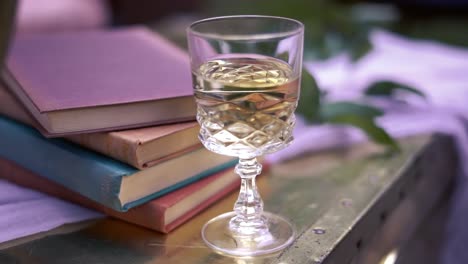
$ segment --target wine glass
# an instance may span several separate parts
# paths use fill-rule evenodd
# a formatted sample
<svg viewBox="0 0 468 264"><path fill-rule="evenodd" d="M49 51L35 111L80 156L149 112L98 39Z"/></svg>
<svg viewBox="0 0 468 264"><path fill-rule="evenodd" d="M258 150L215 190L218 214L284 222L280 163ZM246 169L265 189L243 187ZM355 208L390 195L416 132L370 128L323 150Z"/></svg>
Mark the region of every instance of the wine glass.
<svg viewBox="0 0 468 264"><path fill-rule="evenodd" d="M292 131L295 121L294 113L299 97L303 47L303 24L295 20L281 17L243 15L211 18L195 22L187 30L194 92L197 104L197 120L201 126L199 139L208 150L224 155L234 156L240 158L235 170L241 178L240 192L233 211L216 217L205 224L202 230L202 237L209 247L222 254L234 256L254 256L274 253L288 246L294 240L294 230L291 224L282 217L263 211L263 202L257 190L254 178L261 173L262 166L258 162L256 157L277 151L287 146L292 140Z"/></svg>

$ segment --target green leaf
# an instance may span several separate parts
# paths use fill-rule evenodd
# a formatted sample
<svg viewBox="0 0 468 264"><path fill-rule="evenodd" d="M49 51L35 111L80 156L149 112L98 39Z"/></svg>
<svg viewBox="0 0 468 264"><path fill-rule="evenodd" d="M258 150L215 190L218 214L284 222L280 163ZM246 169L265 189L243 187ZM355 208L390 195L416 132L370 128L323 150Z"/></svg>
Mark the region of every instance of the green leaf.
<svg viewBox="0 0 468 264"><path fill-rule="evenodd" d="M344 102L336 102L323 104L320 109L320 115L323 120L332 120L334 117L346 115L353 115L365 117L372 119L384 115L383 111L377 108L371 106L359 104L356 103L343 101Z"/></svg>
<svg viewBox="0 0 468 264"><path fill-rule="evenodd" d="M276 58L284 61L287 62L289 61L289 53L290 52L287 51L283 52L279 54L276 55Z"/></svg>
<svg viewBox="0 0 468 264"><path fill-rule="evenodd" d="M425 98L425 94L417 89L404 84L399 83L391 81L379 81L374 83L372 83L365 91L365 95L369 95L392 96L395 91L398 90L403 90L420 96L424 98Z"/></svg>
<svg viewBox="0 0 468 264"><path fill-rule="evenodd" d="M351 125L360 129L373 141L379 144L384 145L388 147L395 152L400 150L398 143L382 128L378 126L373 118L351 114L342 114L344 115L335 116L331 119L323 120L326 122L336 124L342 124Z"/></svg>
<svg viewBox="0 0 468 264"><path fill-rule="evenodd" d="M351 59L354 63L360 59L370 52L373 48L372 44L368 38L366 32L365 37L359 38L358 38L352 42L348 48Z"/></svg>
<svg viewBox="0 0 468 264"><path fill-rule="evenodd" d="M302 71L301 84L301 90L299 103L297 108L297 112L301 114L310 122L318 122L319 120L320 98L321 92L317 85L317 84L314 78L308 71L303 69Z"/></svg>

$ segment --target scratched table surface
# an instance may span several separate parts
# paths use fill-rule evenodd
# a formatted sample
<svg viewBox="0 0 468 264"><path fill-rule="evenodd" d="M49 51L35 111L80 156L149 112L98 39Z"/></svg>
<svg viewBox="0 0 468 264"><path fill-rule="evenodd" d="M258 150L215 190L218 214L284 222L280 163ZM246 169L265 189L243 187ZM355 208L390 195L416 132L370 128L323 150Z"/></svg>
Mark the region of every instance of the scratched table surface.
<svg viewBox="0 0 468 264"><path fill-rule="evenodd" d="M388 242L378 250L385 232L386 221L394 223L390 233L392 238L403 232L408 235L409 231L398 228L404 220L404 226L416 226L447 191L455 167L456 157L451 138L440 135L429 135L403 139L401 153L390 155L372 144L363 144L344 149L338 149L300 157L279 165L275 165L257 180L267 210L285 216L293 223L297 231L297 238L291 246L279 254L256 258L232 258L216 254L203 244L200 235L201 226L212 217L231 210L236 198L235 193L220 201L168 235L155 232L111 218L67 226L27 238L0 244L0 263L35 263L39 264L68 263L213 263L261 264L268 263L340 263L375 263L395 242ZM409 210L401 216L391 217L406 200L410 205ZM374 259L366 257L372 252Z"/></svg>

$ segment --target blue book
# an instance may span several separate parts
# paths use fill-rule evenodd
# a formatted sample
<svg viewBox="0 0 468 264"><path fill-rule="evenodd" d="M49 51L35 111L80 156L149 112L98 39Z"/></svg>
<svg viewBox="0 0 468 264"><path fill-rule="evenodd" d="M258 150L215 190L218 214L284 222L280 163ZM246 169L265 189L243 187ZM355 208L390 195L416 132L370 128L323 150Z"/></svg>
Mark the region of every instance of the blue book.
<svg viewBox="0 0 468 264"><path fill-rule="evenodd" d="M237 159L212 153L202 148L195 150L191 152L143 170L139 170L116 160L88 150L62 139L57 138L51 139L46 139L33 128L4 117L0 115L0 157L12 161L33 172L59 184L105 206L122 212L177 189L224 169L235 165Z"/></svg>

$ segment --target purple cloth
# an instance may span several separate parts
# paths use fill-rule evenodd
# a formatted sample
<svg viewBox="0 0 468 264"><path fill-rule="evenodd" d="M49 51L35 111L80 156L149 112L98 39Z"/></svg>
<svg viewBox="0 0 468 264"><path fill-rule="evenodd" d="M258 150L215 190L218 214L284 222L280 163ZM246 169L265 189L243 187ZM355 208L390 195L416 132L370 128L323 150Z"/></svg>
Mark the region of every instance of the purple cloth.
<svg viewBox="0 0 468 264"><path fill-rule="evenodd" d="M343 54L327 61L305 63L306 68L315 76L320 87L327 91L328 100L353 100L361 98L363 89L376 80L391 80L408 84L426 93L427 101L415 95L402 93L398 96L404 103L380 99L367 100L372 104L383 107L387 114L378 120L379 124L396 137L433 132L443 132L454 136L461 160L460 176L458 180L452 206L452 210L446 230L447 236L443 248L441 264L460 264L468 263L468 253L465 248L468 243L468 229L466 225L468 218L468 150L467 124L468 116L468 50L447 46L436 42L410 40L382 31L376 31L371 34L373 50L356 63L352 63L347 55ZM297 155L322 149L352 144L366 139L362 132L350 127L326 125L318 126L308 125L300 117L294 133L295 140L289 147L266 158L273 163L288 159Z"/></svg>
<svg viewBox="0 0 468 264"><path fill-rule="evenodd" d="M103 217L102 214L84 208L46 195L39 192L21 187L4 180L0 180L0 243L53 229L64 224L78 222Z"/></svg>

